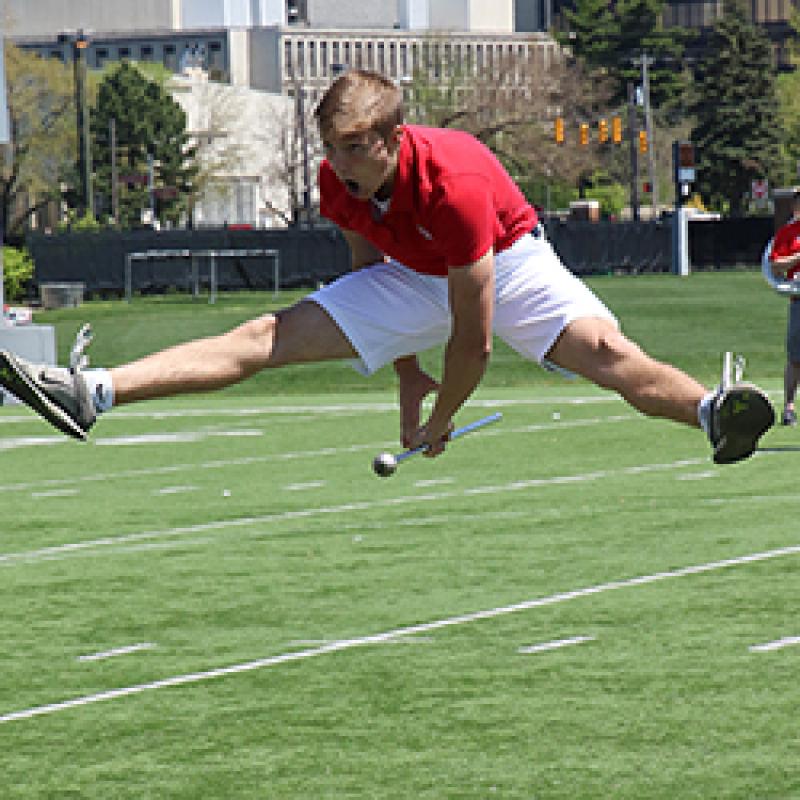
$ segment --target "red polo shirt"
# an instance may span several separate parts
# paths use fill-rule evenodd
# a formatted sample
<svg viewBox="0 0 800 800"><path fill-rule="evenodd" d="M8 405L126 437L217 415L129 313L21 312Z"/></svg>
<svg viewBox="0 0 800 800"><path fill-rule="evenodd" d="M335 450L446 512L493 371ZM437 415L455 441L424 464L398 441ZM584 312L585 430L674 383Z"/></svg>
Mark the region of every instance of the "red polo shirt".
<svg viewBox="0 0 800 800"><path fill-rule="evenodd" d="M319 176L322 214L343 228L357 232L390 257L419 272L444 276L450 268L474 263L492 247L496 253L504 250L537 225L536 213L492 152L470 134L454 130L404 125L398 159L398 167L388 212L380 217L371 201L359 200L350 195L326 160L322 163Z"/></svg>
<svg viewBox="0 0 800 800"><path fill-rule="evenodd" d="M794 219L780 228L775 235L770 257L773 262L776 259L797 253L800 248L800 219ZM800 271L800 264L790 269L787 273L788 279L793 279L798 271Z"/></svg>

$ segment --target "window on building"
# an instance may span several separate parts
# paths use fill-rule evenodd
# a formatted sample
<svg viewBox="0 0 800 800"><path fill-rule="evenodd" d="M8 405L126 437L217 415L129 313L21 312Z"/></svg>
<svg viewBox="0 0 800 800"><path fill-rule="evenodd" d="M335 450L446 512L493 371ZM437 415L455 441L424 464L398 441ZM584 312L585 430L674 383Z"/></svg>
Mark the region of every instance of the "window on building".
<svg viewBox="0 0 800 800"><path fill-rule="evenodd" d="M292 77L294 76L294 70L292 46L292 42L288 39L284 44L284 71L287 76Z"/></svg>
<svg viewBox="0 0 800 800"><path fill-rule="evenodd" d="M140 48L140 56L141 60L146 61L151 61L153 58L153 47L149 45L142 45Z"/></svg>
<svg viewBox="0 0 800 800"><path fill-rule="evenodd" d="M317 77L317 43L313 41L308 41L308 57L309 77Z"/></svg>
<svg viewBox="0 0 800 800"><path fill-rule="evenodd" d="M319 43L319 54L320 70L322 75L327 77L329 73L328 43L324 41Z"/></svg>
<svg viewBox="0 0 800 800"><path fill-rule="evenodd" d="M166 68L172 71L177 71L178 63L176 49L175 45L167 44L163 46L163 62Z"/></svg>
<svg viewBox="0 0 800 800"><path fill-rule="evenodd" d="M218 41L213 41L208 43L208 64L209 68L220 69L224 68L222 43Z"/></svg>
<svg viewBox="0 0 800 800"><path fill-rule="evenodd" d="M124 60L129 58L131 53L130 48L125 46L126 47L118 47L118 56L119 60Z"/></svg>
<svg viewBox="0 0 800 800"><path fill-rule="evenodd" d="M300 76L305 76L306 72L305 53L305 49L304 42L300 41L297 44L296 58L297 74Z"/></svg>
<svg viewBox="0 0 800 800"><path fill-rule="evenodd" d="M363 69L363 47L361 42L355 42L354 45L355 60L354 61L356 69Z"/></svg>

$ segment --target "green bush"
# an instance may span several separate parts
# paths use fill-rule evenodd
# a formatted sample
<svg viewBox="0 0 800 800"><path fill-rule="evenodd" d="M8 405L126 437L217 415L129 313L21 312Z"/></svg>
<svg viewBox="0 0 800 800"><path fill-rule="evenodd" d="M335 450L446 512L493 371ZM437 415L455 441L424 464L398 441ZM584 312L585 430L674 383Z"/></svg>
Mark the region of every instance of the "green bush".
<svg viewBox="0 0 800 800"><path fill-rule="evenodd" d="M21 299L25 283L33 277L34 264L27 250L8 247L3 247L3 281L5 298L6 302Z"/></svg>

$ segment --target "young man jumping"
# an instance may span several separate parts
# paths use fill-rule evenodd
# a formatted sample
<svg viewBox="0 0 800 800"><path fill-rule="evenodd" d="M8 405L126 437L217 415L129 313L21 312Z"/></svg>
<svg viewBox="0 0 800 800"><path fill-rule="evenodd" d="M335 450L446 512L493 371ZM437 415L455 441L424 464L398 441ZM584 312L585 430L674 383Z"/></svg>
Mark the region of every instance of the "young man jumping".
<svg viewBox="0 0 800 800"><path fill-rule="evenodd" d="M729 463L748 457L775 420L767 395L752 385L741 384L713 392L673 366L654 360L621 333L616 319L588 287L566 269L544 237L534 211L492 152L467 133L404 124L401 92L390 80L371 72L353 70L334 81L315 112L326 156L319 174L321 212L340 227L351 251L353 271L289 308L254 319L222 335L188 342L112 369L68 369L30 364L9 353L0 353L0 383L59 429L83 440L99 413L124 404L185 393L215 390L243 380L265 368L335 359L350 359L365 375L392 361L398 378L402 442L407 447L425 446L432 457L444 450L454 415L476 389L486 370L495 333L528 360L554 363L620 395L641 413L703 428L712 443L714 462ZM437 382L420 368L415 354L445 342L441 380ZM430 415L421 423L421 401L432 392L435 397Z"/></svg>

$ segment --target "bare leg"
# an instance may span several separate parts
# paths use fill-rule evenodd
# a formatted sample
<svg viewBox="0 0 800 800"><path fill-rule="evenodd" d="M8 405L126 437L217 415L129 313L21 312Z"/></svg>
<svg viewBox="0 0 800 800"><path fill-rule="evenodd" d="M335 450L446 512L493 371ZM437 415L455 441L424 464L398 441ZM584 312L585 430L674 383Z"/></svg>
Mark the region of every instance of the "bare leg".
<svg viewBox="0 0 800 800"><path fill-rule="evenodd" d="M351 358L356 355L349 341L325 311L313 301L302 301L293 307L249 321L222 335L187 342L111 370L116 405L180 394L215 390L244 380L262 369L296 363Z"/></svg>
<svg viewBox="0 0 800 800"><path fill-rule="evenodd" d="M653 359L620 332L612 322L598 318L583 318L574 321L566 327L548 355L549 360L584 377L600 386L617 392L631 405L648 416L663 417L698 428L698 406L707 391L700 383L676 368Z"/></svg>

